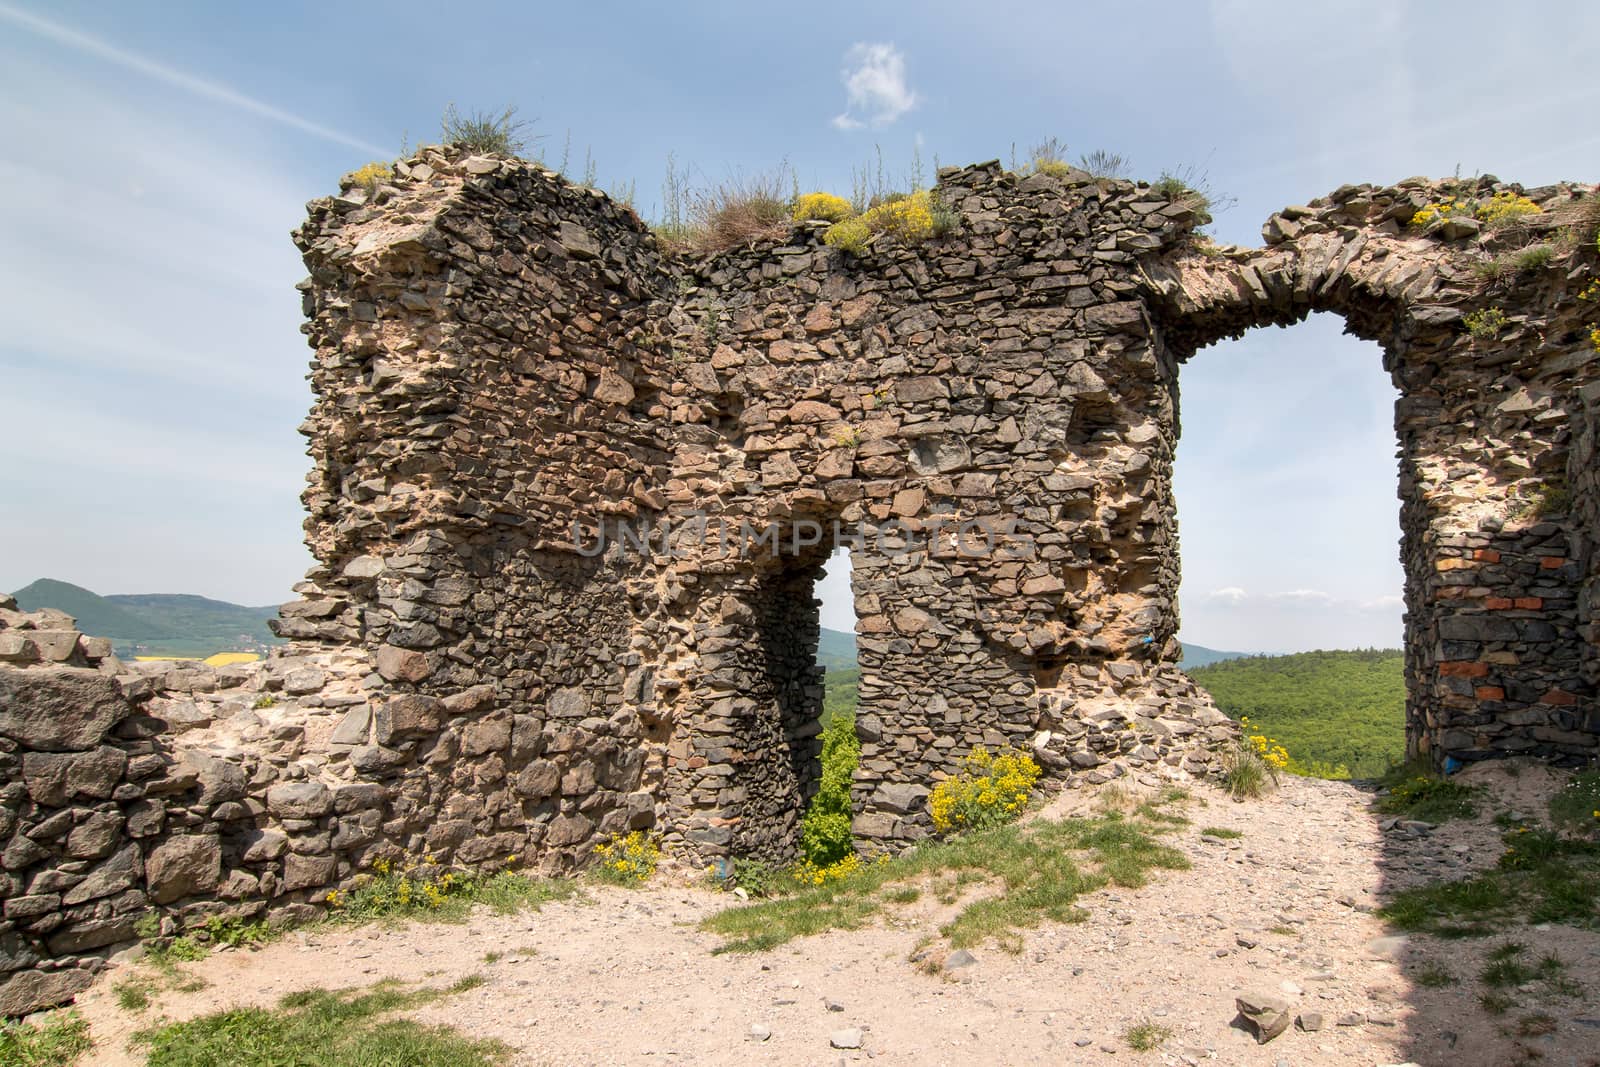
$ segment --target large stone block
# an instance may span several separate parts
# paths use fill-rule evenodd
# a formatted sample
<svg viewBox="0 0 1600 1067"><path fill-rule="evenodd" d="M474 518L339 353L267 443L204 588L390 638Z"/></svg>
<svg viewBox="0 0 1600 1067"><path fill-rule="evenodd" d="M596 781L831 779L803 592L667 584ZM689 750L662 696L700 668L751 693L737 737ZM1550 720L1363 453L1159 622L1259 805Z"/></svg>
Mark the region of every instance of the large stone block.
<svg viewBox="0 0 1600 1067"><path fill-rule="evenodd" d="M0 733L36 751L79 751L95 748L118 721L132 712L113 679L94 670L66 667L20 670L0 667Z"/></svg>
<svg viewBox="0 0 1600 1067"><path fill-rule="evenodd" d="M145 862L146 879L151 899L158 904L166 904L190 896L213 892L221 880L222 853L218 839L212 836L184 835L169 838L150 853Z"/></svg>
<svg viewBox="0 0 1600 1067"><path fill-rule="evenodd" d="M59 807L75 799L104 800L111 797L127 766L128 756L120 750L107 745L90 751L67 753L45 753L31 752L24 755L22 773L29 795L40 804Z"/></svg>
<svg viewBox="0 0 1600 1067"><path fill-rule="evenodd" d="M87 989L94 979L88 970L74 969L47 971L28 970L15 972L0 982L0 1016L13 1018L71 1002L77 994Z"/></svg>

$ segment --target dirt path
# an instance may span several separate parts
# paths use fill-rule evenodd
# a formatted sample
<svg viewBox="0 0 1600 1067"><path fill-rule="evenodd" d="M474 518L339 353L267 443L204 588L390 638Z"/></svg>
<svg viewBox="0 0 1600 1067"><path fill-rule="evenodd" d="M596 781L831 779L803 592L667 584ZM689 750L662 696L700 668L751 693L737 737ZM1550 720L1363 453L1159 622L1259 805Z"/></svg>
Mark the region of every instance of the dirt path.
<svg viewBox="0 0 1600 1067"><path fill-rule="evenodd" d="M79 1000L98 1044L93 1063L140 1064L125 1048L129 1034L161 1013L176 1019L239 1004L269 1004L286 992L311 986L363 986L388 977L440 985L477 973L487 984L421 1009L415 1016L506 1041L520 1050L516 1064L825 1064L866 1062L916 1065L1173 1063L1378 1065L1405 1062L1460 1067L1521 1062L1524 1052L1498 1030L1518 1018L1489 1016L1478 1004L1483 953L1505 938L1456 942L1394 938L1370 913L1383 886L1459 875L1499 855L1498 832L1485 820L1447 825L1424 837L1381 831L1365 794L1345 784L1291 778L1270 798L1240 804L1201 788L1186 812L1193 824L1172 838L1195 862L1192 871L1162 872L1144 889L1103 891L1085 899L1089 921L1029 931L1019 956L983 945L957 979L920 974L907 957L938 920L925 902L898 909L889 923L801 940L760 956L712 955L717 939L696 929L698 919L731 903L728 896L662 879L645 890L590 889L590 901L547 905L540 913L498 917L479 912L468 924L304 930L257 952L221 952L189 968L210 983L198 993L170 993L141 1016L116 1007L111 976ZM1551 1064L1600 1064L1600 935L1553 928L1517 932L1533 951L1557 950L1585 994L1533 1005L1554 1018L1554 1033L1516 1040ZM1243 991L1271 992L1324 1019L1319 1032L1290 1031L1264 1047L1233 1025L1235 995ZM1134 1053L1121 1035L1143 1021L1172 1031L1157 1051ZM1460 979L1455 985L1422 989L1411 979L1424 965ZM861 1050L832 1050L829 1036L854 1027L864 1032ZM1084 810L1087 800L1076 792L1057 799L1051 815ZM1241 831L1237 840L1201 834L1213 826Z"/></svg>

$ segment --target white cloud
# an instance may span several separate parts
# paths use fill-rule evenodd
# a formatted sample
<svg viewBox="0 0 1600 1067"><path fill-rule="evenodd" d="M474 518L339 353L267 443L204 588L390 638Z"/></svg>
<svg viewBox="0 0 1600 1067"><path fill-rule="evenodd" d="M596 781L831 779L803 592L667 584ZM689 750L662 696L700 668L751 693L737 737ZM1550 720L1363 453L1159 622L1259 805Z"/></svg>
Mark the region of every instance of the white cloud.
<svg viewBox="0 0 1600 1067"><path fill-rule="evenodd" d="M1223 603L1236 606L1248 599L1248 594L1244 589L1236 586L1230 586L1213 590L1206 594L1206 599L1213 602Z"/></svg>
<svg viewBox="0 0 1600 1067"><path fill-rule="evenodd" d="M1386 595L1362 602L1359 608L1364 611L1373 612L1388 613L1404 607L1404 598L1399 595Z"/></svg>
<svg viewBox="0 0 1600 1067"><path fill-rule="evenodd" d="M1273 601L1311 604L1332 605L1336 599L1330 594L1321 590L1309 589L1295 589L1268 594L1268 599Z"/></svg>
<svg viewBox="0 0 1600 1067"><path fill-rule="evenodd" d="M892 44L856 43L846 55L846 68L840 73L847 92L847 109L831 121L842 131L889 125L917 105L919 96L907 85L904 55Z"/></svg>

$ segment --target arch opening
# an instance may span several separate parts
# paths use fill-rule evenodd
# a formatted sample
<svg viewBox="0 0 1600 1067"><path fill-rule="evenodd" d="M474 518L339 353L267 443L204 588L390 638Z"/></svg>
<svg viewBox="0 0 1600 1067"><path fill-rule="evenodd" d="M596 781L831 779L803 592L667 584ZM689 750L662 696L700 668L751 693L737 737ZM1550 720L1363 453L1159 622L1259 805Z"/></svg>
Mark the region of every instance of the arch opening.
<svg viewBox="0 0 1600 1067"><path fill-rule="evenodd" d="M1181 367L1183 431L1174 458L1174 487L1182 566L1179 599L1184 660L1232 718L1247 717L1286 747L1296 770L1328 776L1375 776L1405 757L1403 570L1397 535L1395 405L1398 395L1375 344L1345 336L1339 317L1318 313L1285 331L1253 329L1237 340L1218 340Z"/></svg>

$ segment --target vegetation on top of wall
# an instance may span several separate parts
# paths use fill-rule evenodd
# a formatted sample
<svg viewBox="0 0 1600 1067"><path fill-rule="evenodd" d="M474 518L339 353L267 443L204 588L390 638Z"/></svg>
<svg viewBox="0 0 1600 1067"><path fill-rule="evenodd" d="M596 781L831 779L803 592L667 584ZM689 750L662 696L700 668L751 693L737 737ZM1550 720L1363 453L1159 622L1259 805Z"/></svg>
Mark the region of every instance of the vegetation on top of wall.
<svg viewBox="0 0 1600 1067"><path fill-rule="evenodd" d="M515 118L517 109L513 104L497 115L490 112L472 111L462 115L452 102L447 107L441 119L441 138L444 143L464 148L477 153L490 153L517 157L527 146L526 131L532 124Z"/></svg>
<svg viewBox="0 0 1600 1067"><path fill-rule="evenodd" d="M842 197L830 193L818 191L801 195L794 201L791 213L792 218L796 221L817 220L831 222L838 222L848 218L855 214L851 202Z"/></svg>
<svg viewBox="0 0 1600 1067"><path fill-rule="evenodd" d="M1428 231L1450 219L1468 218L1477 220L1490 230L1503 229L1529 217L1541 213L1541 208L1529 198L1509 190L1502 190L1485 199L1469 193L1468 185L1458 180L1449 187L1455 191L1418 209L1412 216L1410 223L1416 229Z"/></svg>
<svg viewBox="0 0 1600 1067"><path fill-rule="evenodd" d="M891 235L908 244L948 235L959 227L959 217L928 190L920 190L909 195L892 197L861 215L843 220L832 225L824 236L824 243L855 255L864 253L877 235Z"/></svg>

